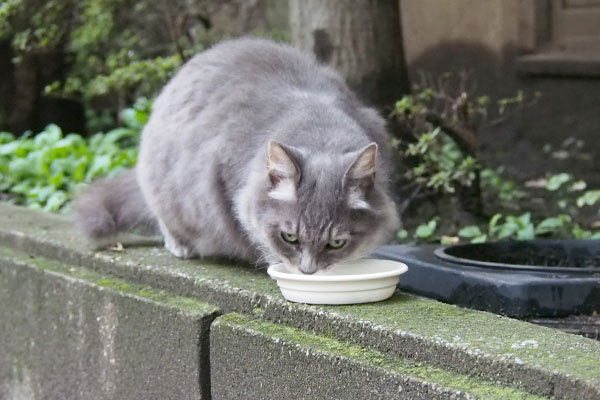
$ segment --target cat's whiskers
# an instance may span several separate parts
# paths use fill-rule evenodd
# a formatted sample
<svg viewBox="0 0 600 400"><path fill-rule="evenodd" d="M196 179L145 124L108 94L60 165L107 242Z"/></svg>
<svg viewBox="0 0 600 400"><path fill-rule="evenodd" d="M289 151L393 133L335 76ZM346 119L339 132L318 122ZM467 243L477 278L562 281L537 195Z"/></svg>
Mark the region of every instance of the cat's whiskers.
<svg viewBox="0 0 600 400"><path fill-rule="evenodd" d="M268 268L269 264L268 260L278 257L267 245L258 243L254 243L254 244L261 255L255 263L255 267L259 269Z"/></svg>

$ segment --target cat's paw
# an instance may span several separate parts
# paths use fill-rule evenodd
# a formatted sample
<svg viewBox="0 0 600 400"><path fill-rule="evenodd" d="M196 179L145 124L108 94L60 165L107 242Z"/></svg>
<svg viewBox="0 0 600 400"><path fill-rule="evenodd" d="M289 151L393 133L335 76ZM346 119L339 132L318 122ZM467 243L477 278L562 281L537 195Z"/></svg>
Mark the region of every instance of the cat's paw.
<svg viewBox="0 0 600 400"><path fill-rule="evenodd" d="M187 247L180 244L173 240L169 240L165 239L165 248L176 257L184 259L192 258L196 255L193 250Z"/></svg>

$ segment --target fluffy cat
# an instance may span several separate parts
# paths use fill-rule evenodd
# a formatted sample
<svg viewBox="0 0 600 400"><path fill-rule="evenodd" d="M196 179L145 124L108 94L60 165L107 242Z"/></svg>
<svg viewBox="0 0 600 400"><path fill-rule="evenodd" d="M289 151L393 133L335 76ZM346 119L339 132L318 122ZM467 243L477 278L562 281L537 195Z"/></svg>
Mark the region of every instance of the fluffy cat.
<svg viewBox="0 0 600 400"><path fill-rule="evenodd" d="M99 239L139 225L156 225L164 237L165 247L177 257L225 256L254 262L285 263L289 268L307 274L323 271L336 262L363 256L385 240L399 226L396 208L388 193L390 154L384 121L375 111L362 105L335 71L318 64L315 59L289 46L258 39L243 38L220 43L188 61L165 87L154 103L153 112L143 131L138 163L135 169L113 179L93 184L75 206L79 225L90 238Z"/></svg>

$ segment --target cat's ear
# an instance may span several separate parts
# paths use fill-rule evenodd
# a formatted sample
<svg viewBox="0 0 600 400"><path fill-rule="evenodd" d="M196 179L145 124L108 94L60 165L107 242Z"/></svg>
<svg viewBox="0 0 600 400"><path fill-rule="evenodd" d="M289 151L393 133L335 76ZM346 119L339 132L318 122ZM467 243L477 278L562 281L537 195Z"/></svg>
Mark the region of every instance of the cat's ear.
<svg viewBox="0 0 600 400"><path fill-rule="evenodd" d="M344 176L344 186L346 189L348 197L348 204L350 208L357 209L369 209L370 207L366 200L366 195L374 185L375 181L376 166L377 144L373 142L364 148L353 161L347 170Z"/></svg>
<svg viewBox="0 0 600 400"><path fill-rule="evenodd" d="M274 140L269 140L268 147L267 170L270 181L274 189L269 192L269 196L276 199L289 201L296 199L296 186L300 179L301 174L300 169L293 156L290 150Z"/></svg>

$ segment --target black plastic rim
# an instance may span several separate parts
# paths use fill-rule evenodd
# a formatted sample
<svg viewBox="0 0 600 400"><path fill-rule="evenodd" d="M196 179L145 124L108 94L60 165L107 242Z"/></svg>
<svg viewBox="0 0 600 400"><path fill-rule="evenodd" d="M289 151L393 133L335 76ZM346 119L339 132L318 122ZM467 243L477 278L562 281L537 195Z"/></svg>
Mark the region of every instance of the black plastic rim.
<svg viewBox="0 0 600 400"><path fill-rule="evenodd" d="M477 249L500 252L514 251L514 249L527 247L532 250L548 248L560 248L567 253L576 252L582 249L600 259L600 240L543 240L521 241L509 241L486 243L452 245L438 248L434 250L435 256L442 260L461 265L466 265L476 267L509 270L534 271L546 273L556 273L595 274L600 273L600 262L592 267L547 266L543 265L528 265L486 261L458 256L452 253L461 253L461 250L477 251Z"/></svg>

